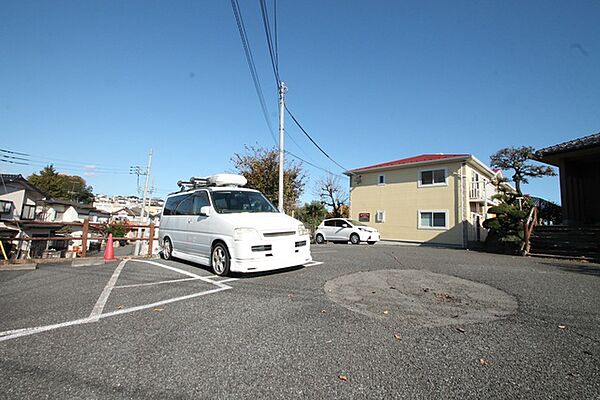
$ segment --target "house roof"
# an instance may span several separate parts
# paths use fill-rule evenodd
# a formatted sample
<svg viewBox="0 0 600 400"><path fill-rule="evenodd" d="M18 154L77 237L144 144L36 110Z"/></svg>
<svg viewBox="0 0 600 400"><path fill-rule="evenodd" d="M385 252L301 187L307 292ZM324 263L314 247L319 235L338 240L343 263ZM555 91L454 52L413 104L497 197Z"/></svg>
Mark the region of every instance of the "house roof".
<svg viewBox="0 0 600 400"><path fill-rule="evenodd" d="M575 139L541 149L536 151L535 155L539 158L555 154L568 152L581 150L586 149L593 147L600 147L600 132L594 134Z"/></svg>
<svg viewBox="0 0 600 400"><path fill-rule="evenodd" d="M140 208L137 210L125 207L110 213L113 215L120 214L118 213L125 212L127 215L132 216L140 216L141 208Z"/></svg>
<svg viewBox="0 0 600 400"><path fill-rule="evenodd" d="M351 170L352 173L361 172L369 170L374 170L393 167L396 166L427 163L448 160L463 160L472 157L470 154L424 154L388 162L372 165Z"/></svg>
<svg viewBox="0 0 600 400"><path fill-rule="evenodd" d="M42 195L44 194L40 190L21 175L19 174L0 174L0 178L4 184L9 183L18 183L25 187L25 188L29 190L34 191Z"/></svg>
<svg viewBox="0 0 600 400"><path fill-rule="evenodd" d="M94 209L93 205L89 204L84 204L66 200L58 199L47 199L49 200L44 200L43 203L48 205L57 204L69 206L71 206L77 209Z"/></svg>

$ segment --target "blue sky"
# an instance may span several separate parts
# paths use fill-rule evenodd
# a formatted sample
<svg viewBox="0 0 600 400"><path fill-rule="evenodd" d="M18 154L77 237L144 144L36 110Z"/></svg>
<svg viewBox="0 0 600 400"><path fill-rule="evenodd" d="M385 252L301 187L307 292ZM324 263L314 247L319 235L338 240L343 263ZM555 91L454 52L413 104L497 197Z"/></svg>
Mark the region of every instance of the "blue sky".
<svg viewBox="0 0 600 400"><path fill-rule="evenodd" d="M471 153L488 164L490 154L503 147L529 145L539 148L600 131L600 1L401 1L278 1L280 74L288 86L287 105L319 144L342 166L353 168L425 153ZM60 170L84 175L97 193L136 194L136 179L126 173L130 165L144 165L149 147L154 149L153 176L158 196L176 189L177 179L232 170L230 157L247 145L274 146L259 107L229 1L4 1L0 1L0 148L29 154L35 165L23 166L0 163L1 171L27 175L41 168L45 161L53 160ZM277 127L277 98L257 1L239 1L273 125ZM288 150L337 174L342 171L319 153L286 118L286 131L300 146L288 140ZM524 191L558 202L559 198L558 178L533 179ZM324 173L305 164L310 177L303 200L313 199L314 183Z"/></svg>

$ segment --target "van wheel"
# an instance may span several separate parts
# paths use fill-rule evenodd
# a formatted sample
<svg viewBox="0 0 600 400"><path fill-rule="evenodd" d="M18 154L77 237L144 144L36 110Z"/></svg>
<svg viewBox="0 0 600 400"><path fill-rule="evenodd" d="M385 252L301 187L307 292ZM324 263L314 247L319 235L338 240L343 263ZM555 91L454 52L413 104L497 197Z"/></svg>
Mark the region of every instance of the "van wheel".
<svg viewBox="0 0 600 400"><path fill-rule="evenodd" d="M213 248L211 254L211 265L213 270L215 274L220 276L224 276L228 274L230 269L230 257L228 251L226 247L223 243L217 243Z"/></svg>
<svg viewBox="0 0 600 400"><path fill-rule="evenodd" d="M172 259L172 251L173 249L172 244L169 238L165 238L163 243L163 247L162 254L163 259L168 260Z"/></svg>
<svg viewBox="0 0 600 400"><path fill-rule="evenodd" d="M354 233L350 235L350 242L355 245L359 244L360 242L360 238L358 234Z"/></svg>
<svg viewBox="0 0 600 400"><path fill-rule="evenodd" d="M325 242L325 240L322 234L317 234L315 238L316 245L317 244L324 244Z"/></svg>

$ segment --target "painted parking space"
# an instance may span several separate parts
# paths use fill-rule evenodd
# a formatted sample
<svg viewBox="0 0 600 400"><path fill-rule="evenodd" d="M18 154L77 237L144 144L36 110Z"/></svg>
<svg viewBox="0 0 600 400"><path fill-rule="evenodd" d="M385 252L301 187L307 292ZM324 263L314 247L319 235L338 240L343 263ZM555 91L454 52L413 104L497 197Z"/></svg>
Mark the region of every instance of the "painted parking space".
<svg viewBox="0 0 600 400"><path fill-rule="evenodd" d="M190 271L191 267L184 265L172 266L163 262L148 260L124 260L119 263L94 304L89 314L78 318L57 323L6 330L0 333L0 342L72 326L84 324L95 323L102 319L149 309L155 309L164 305L194 299L232 289L228 283L238 280L235 278L229 278L212 275L207 275L207 271L201 270Z"/></svg>

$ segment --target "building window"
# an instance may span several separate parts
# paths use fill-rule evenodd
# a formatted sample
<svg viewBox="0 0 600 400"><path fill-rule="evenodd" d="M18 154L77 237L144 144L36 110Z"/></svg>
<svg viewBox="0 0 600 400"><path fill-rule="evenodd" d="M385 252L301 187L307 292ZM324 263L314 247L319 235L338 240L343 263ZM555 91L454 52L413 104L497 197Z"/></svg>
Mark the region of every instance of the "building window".
<svg viewBox="0 0 600 400"><path fill-rule="evenodd" d="M31 220L35 219L35 211L36 207L33 205L24 205L23 208L21 215L21 219L24 220Z"/></svg>
<svg viewBox="0 0 600 400"><path fill-rule="evenodd" d="M0 200L0 214L6 214L11 212L11 210L12 202L8 201Z"/></svg>
<svg viewBox="0 0 600 400"><path fill-rule="evenodd" d="M386 175L382 174L378 176L378 184L380 185L384 185L385 183L385 176Z"/></svg>
<svg viewBox="0 0 600 400"><path fill-rule="evenodd" d="M380 223L386 222L385 221L385 211L379 210L376 212L375 221L375 222Z"/></svg>
<svg viewBox="0 0 600 400"><path fill-rule="evenodd" d="M444 167L440 169L428 170L423 170L419 171L419 186L435 186L446 185L447 183L446 181L447 171Z"/></svg>
<svg viewBox="0 0 600 400"><path fill-rule="evenodd" d="M447 217L448 211L425 211L419 210L419 223L418 227L424 229L447 229Z"/></svg>

